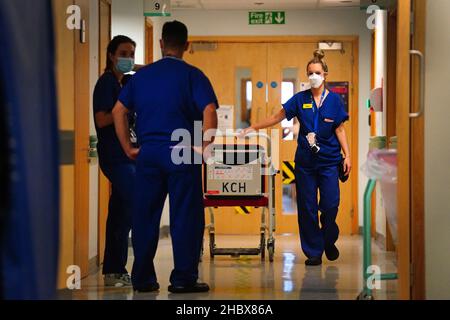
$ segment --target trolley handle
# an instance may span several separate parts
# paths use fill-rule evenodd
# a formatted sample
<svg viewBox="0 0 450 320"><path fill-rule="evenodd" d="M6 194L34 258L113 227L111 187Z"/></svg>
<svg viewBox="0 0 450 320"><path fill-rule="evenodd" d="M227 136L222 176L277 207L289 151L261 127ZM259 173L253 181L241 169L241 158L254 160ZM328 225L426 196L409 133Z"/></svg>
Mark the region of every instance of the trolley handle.
<svg viewBox="0 0 450 320"><path fill-rule="evenodd" d="M265 133L251 132L250 132L244 136L242 136L241 138L240 133L235 133L225 132L227 133L222 133L218 136L227 137L235 137L241 139L249 139L256 136L257 137L261 137L259 136L266 138L270 141L271 139L269 135Z"/></svg>
<svg viewBox="0 0 450 320"><path fill-rule="evenodd" d="M249 133L244 136L240 136L240 133L234 133L226 132L216 136L217 137L223 137L227 138L228 137L232 137L236 139L240 139L249 140L254 137L261 138L259 137L267 139L268 145L267 149L268 157L272 157L271 150L271 142L272 142L271 138L268 134L264 133L252 132Z"/></svg>

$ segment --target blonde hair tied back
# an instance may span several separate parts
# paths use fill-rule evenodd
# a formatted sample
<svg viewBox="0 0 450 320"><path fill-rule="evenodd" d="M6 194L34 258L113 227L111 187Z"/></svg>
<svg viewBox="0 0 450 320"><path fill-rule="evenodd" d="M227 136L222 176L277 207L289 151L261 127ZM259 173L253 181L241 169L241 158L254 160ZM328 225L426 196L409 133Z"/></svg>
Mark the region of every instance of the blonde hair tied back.
<svg viewBox="0 0 450 320"><path fill-rule="evenodd" d="M311 64L321 64L325 73L328 73L328 67L326 63L323 59L324 59L325 55L324 51L320 49L318 49L313 52L314 58L308 62L307 67L307 71L308 73L308 69Z"/></svg>

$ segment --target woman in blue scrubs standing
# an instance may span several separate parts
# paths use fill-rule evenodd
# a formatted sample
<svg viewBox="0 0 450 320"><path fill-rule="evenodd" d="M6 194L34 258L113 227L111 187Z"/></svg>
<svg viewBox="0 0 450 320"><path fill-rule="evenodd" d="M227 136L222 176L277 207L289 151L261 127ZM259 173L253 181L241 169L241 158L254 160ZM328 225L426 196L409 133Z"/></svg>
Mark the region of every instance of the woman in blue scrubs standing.
<svg viewBox="0 0 450 320"><path fill-rule="evenodd" d="M131 280L126 267L128 255L128 241L131 228L131 215L133 191L135 175L135 163L123 151L115 132L112 110L118 98L123 86L130 76L126 74L132 71L134 67L134 59L136 43L126 36L117 36L109 43L107 51L107 66L104 73L99 79L96 85L93 98L95 125L97 131L99 164L102 171L112 184L112 193L109 201L108 216L106 228L106 239L103 270L105 286L131 286Z"/></svg>
<svg viewBox="0 0 450 320"><path fill-rule="evenodd" d="M328 67L324 60L324 54L322 50L318 50L314 53L314 57L307 65L307 73L312 89L298 93L287 102L279 112L270 118L245 130L243 134L253 131L271 127L286 119L290 120L297 116L300 124L300 131L298 139L298 146L295 157L296 168L295 169L299 226L302 249L307 258L305 265L321 265L323 252L330 261L338 260L339 252L335 244L339 234L339 229L336 223L336 218L340 201L339 178L339 167L343 166L345 176L348 176L351 170L350 154L344 124L349 118L339 95L329 91L326 87L325 82L328 72ZM318 202L318 190L320 194L320 201ZM319 209L321 212L319 224Z"/></svg>

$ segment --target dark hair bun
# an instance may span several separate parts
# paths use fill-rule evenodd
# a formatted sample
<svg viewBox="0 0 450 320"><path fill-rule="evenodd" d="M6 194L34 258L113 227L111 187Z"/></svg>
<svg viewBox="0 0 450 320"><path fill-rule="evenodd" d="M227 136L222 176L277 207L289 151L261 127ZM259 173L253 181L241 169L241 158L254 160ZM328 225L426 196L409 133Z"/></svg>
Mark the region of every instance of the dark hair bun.
<svg viewBox="0 0 450 320"><path fill-rule="evenodd" d="M314 57L320 60L322 60L325 56L325 54L323 50L319 49L318 49L314 51Z"/></svg>

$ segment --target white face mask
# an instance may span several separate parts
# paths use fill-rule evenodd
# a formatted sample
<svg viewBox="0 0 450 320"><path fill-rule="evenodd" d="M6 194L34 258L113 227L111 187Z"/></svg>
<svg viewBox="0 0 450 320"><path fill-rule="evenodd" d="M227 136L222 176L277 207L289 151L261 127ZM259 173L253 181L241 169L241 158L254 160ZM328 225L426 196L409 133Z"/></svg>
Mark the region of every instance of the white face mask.
<svg viewBox="0 0 450 320"><path fill-rule="evenodd" d="M314 89L320 88L324 81L324 77L320 75L316 74L312 74L309 78L310 82L312 88L316 88Z"/></svg>

